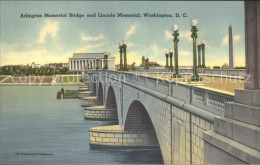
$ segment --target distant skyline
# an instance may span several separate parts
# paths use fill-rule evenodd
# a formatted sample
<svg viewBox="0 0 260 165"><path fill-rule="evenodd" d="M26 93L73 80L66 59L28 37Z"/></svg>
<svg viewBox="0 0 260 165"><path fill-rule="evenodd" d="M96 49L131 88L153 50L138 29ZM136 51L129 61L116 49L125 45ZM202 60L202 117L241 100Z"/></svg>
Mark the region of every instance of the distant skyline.
<svg viewBox="0 0 260 165"><path fill-rule="evenodd" d="M233 28L234 53L236 66L245 66L244 1L214 1L210 2L206 1L183 2L177 1L139 1L79 1L75 2L71 1L65 1L61 2L57 1L1 1L1 25L0 23L1 35L0 42L1 46L0 65L19 64L25 65L34 62L38 64L45 64L55 62L68 62L68 58L72 57L73 53L109 52L116 57L116 65L119 61L118 42L124 39L128 42L127 52L129 65L135 61L138 66L141 62L141 56L147 57L152 61L157 62L161 65L165 65L165 49L173 48L172 25L177 24L179 27L179 66L192 65L192 40L190 36L190 19L198 19L198 36L197 43L202 39L206 41L206 66L221 66L225 63L229 63L228 34L228 29L231 24ZM22 14L37 15L43 15L46 13L51 14L85 14L83 18L74 17L36 18L20 18ZM140 13L141 17L125 18L111 17L103 18L105 17L86 18L87 14L93 14L96 13L110 14L125 13L125 14ZM186 13L188 17L154 18L144 18L142 13L154 13L165 14Z"/></svg>

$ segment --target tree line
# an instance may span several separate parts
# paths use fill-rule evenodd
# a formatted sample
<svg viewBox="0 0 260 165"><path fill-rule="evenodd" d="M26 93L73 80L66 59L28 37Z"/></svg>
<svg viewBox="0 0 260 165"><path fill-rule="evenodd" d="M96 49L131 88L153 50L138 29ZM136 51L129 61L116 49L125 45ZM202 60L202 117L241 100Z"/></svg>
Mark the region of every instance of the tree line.
<svg viewBox="0 0 260 165"><path fill-rule="evenodd" d="M1 67L0 68L0 75L41 75L47 75L64 74L68 74L69 69L67 68L59 68L55 69L49 68L33 68L29 67L13 66L3 66Z"/></svg>

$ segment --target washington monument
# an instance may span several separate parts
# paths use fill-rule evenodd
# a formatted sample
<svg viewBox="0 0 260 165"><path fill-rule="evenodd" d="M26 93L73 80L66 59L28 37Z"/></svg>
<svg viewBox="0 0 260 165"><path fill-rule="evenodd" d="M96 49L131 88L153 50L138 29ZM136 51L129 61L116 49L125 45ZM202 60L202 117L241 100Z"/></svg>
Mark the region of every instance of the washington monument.
<svg viewBox="0 0 260 165"><path fill-rule="evenodd" d="M233 43L234 45L233 38L233 29L231 25L229 27L229 68L232 69L235 67L234 58L234 49L233 45L234 47Z"/></svg>

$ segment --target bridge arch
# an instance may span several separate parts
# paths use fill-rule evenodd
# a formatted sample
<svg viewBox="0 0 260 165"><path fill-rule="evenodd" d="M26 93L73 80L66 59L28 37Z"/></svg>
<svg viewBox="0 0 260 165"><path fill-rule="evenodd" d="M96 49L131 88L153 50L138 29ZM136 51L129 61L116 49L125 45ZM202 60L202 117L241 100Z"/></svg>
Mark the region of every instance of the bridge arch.
<svg viewBox="0 0 260 165"><path fill-rule="evenodd" d="M127 113L125 122L124 126L124 130L128 132L152 132L156 133L152 122L150 117L146 109L142 103L140 101L134 100L130 105Z"/></svg>
<svg viewBox="0 0 260 165"><path fill-rule="evenodd" d="M92 84L93 82L93 88L92 95L95 96L96 96L96 79L94 77Z"/></svg>
<svg viewBox="0 0 260 165"><path fill-rule="evenodd" d="M118 111L116 97L114 90L112 86L109 86L107 92L106 103L105 105L107 109L114 109L116 110L115 117L117 120L117 125L119 122L118 115Z"/></svg>
<svg viewBox="0 0 260 165"><path fill-rule="evenodd" d="M98 87L97 103L97 105L103 105L104 103L103 90L102 83L101 82L97 83L99 84Z"/></svg>
<svg viewBox="0 0 260 165"><path fill-rule="evenodd" d="M114 90L112 86L109 86L107 93L106 108L111 109L117 109L117 104Z"/></svg>
<svg viewBox="0 0 260 165"><path fill-rule="evenodd" d="M124 132L129 133L141 134L146 133L148 137L149 136L146 140L150 141L147 143L153 144L153 146L157 146L158 150L160 147L160 151L162 159L163 160L160 144L158 140L156 131L154 127L154 125L151 118L150 117L149 113L145 107L140 101L136 100L134 100L130 105L127 112L124 127ZM146 143L145 140L144 143Z"/></svg>

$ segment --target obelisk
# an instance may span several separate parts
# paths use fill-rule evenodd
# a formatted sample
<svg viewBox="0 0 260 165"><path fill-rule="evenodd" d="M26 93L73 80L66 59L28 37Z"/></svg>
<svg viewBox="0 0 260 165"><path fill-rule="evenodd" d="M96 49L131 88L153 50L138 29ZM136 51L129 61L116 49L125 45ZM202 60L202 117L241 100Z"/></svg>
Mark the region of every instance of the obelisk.
<svg viewBox="0 0 260 165"><path fill-rule="evenodd" d="M234 45L233 38L233 29L231 25L229 27L229 68L232 69L235 67L234 60L234 49L233 45L234 47L233 43Z"/></svg>

